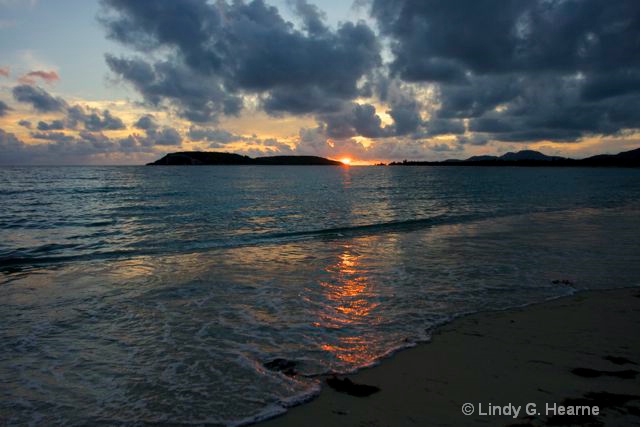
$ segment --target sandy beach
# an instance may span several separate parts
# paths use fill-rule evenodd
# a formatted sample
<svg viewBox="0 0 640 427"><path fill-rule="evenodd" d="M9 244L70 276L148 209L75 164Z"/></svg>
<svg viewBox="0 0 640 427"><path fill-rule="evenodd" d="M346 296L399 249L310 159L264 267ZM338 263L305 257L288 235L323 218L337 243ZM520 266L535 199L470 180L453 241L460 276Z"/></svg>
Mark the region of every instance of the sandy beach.
<svg viewBox="0 0 640 427"><path fill-rule="evenodd" d="M283 416L263 422L262 426L385 426L408 425L450 426L465 425L602 425L621 426L640 425L640 336L640 288L583 292L573 296L513 310L477 314L461 318L435 331L431 342L398 353L372 368L362 370L356 374L329 380L325 379L320 396L308 403L292 408ZM472 415L463 415L462 408L464 403L470 403L466 408ZM345 378L357 386L350 387ZM371 394L367 396L355 396L350 394ZM567 415L572 411L578 415Z"/></svg>

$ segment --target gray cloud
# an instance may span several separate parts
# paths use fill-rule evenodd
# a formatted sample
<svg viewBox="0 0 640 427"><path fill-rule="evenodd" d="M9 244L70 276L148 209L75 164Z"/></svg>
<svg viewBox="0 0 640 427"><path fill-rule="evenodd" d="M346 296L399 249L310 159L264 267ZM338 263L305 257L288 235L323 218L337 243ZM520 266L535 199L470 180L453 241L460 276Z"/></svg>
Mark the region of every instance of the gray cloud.
<svg viewBox="0 0 640 427"><path fill-rule="evenodd" d="M31 135L32 138L37 139L48 141L57 142L71 142L77 139L72 135L66 134L63 132L32 132Z"/></svg>
<svg viewBox="0 0 640 427"><path fill-rule="evenodd" d="M2 117L6 115L9 110L11 110L11 109L7 104L0 100L0 117Z"/></svg>
<svg viewBox="0 0 640 427"><path fill-rule="evenodd" d="M64 122L61 120L54 120L50 122L39 121L37 125L37 129L41 131L62 130L65 128Z"/></svg>
<svg viewBox="0 0 640 427"><path fill-rule="evenodd" d="M373 0L371 10L384 35L390 37L393 60L390 66L392 74L408 81L438 84L440 109L435 113L438 120L470 119L470 131L486 133L485 137L501 141L528 142L542 140L573 142L585 136L616 134L627 128L637 128L640 118L637 106L640 102L640 55L630 54L639 50L640 24L640 6L634 0L624 0L608 3L596 0L566 1L471 0L458 2L387 0Z"/></svg>
<svg viewBox="0 0 640 427"><path fill-rule="evenodd" d="M462 147L459 145L451 145L444 143L440 143L438 144L434 144L428 147L433 151L438 152L450 152L461 151Z"/></svg>
<svg viewBox="0 0 640 427"><path fill-rule="evenodd" d="M34 109L40 112L48 112L61 111L65 109L67 105L65 101L61 98L52 96L47 92L41 88L25 84L24 84L13 87L12 92L14 99L20 102L31 104Z"/></svg>
<svg viewBox="0 0 640 427"><path fill-rule="evenodd" d="M302 1L295 2L295 9L303 23L300 31L282 18L277 9L257 0L247 3L240 1L229 4L224 2L208 3L204 0L193 0L178 2L163 0L143 4L132 0L103 0L104 13L101 18L109 37L139 52L170 50L175 53L155 62L140 58L123 58L107 55L107 64L114 73L134 86L149 104L158 105L167 102L176 107L180 115L196 122L214 121L220 114L238 114L242 107L242 93L259 94L265 110L272 114L288 113L299 114L334 111L359 95L358 81L381 63L378 40L367 24L346 22L334 31L324 25L322 13L314 6Z"/></svg>
<svg viewBox="0 0 640 427"><path fill-rule="evenodd" d="M182 142L182 137L178 131L171 127L160 127L156 122L154 117L148 114L139 118L134 125L135 128L143 130L145 132L145 136L140 138L140 143L146 146L163 145L180 145Z"/></svg>
<svg viewBox="0 0 640 427"><path fill-rule="evenodd" d="M119 117L114 116L108 109L102 111L77 105L69 106L65 100L59 97L54 97L42 88L29 85L18 85L13 88L12 92L14 97L17 101L31 104L38 112L46 113L53 112L60 112L65 115L64 119L57 119L50 122L39 121L37 127L39 131L62 130L66 128L75 129L80 122L85 130L92 131L115 130L119 130L127 128ZM26 121L21 121L20 125L26 127L30 127L30 123Z"/></svg>
<svg viewBox="0 0 640 427"><path fill-rule="evenodd" d="M195 122L204 122L216 119L221 114L236 115L242 107L242 99L237 95L227 92L219 77L203 75L198 70L194 70L188 67L176 58L151 64L140 58L120 58L107 54L106 61L112 72L131 84L141 93L147 103L156 107L161 107L166 102L177 109L178 115Z"/></svg>
<svg viewBox="0 0 640 427"><path fill-rule="evenodd" d="M76 128L78 123L82 123L85 129L89 131L118 130L126 128L123 121L119 118L111 114L109 110L100 111L93 109L86 110L83 106L76 105L67 109L67 123L70 128Z"/></svg>
<svg viewBox="0 0 640 427"><path fill-rule="evenodd" d="M221 145L236 141L243 141L247 139L239 135L236 135L223 129L201 128L203 127L192 126L189 130L188 135L191 140L198 141L206 141L219 144Z"/></svg>
<svg viewBox="0 0 640 427"><path fill-rule="evenodd" d="M46 141L46 143L32 144L26 144L13 134L0 129L0 164L58 164L86 162L98 156L128 153L140 153L148 155L153 154L153 147L145 145L141 139L133 135L123 138L110 138L99 132L81 131L78 136L66 135L60 132L39 132L31 134L35 139Z"/></svg>
<svg viewBox="0 0 640 427"><path fill-rule="evenodd" d="M164 127L158 130L147 131L147 137L146 141L147 145L180 145L182 141L182 137L176 129L169 127Z"/></svg>
<svg viewBox="0 0 640 427"><path fill-rule="evenodd" d="M155 118L151 115L147 114L147 115L142 116L138 119L134 125L135 128L143 130L154 130L158 128L158 124L156 123Z"/></svg>
<svg viewBox="0 0 640 427"><path fill-rule="evenodd" d="M383 136L389 130L382 127L382 122L380 118L376 113L375 106L368 104L353 104L344 104L343 109L335 112L318 115L318 119L324 132L327 137L335 139L346 139L359 135L371 138L377 138Z"/></svg>

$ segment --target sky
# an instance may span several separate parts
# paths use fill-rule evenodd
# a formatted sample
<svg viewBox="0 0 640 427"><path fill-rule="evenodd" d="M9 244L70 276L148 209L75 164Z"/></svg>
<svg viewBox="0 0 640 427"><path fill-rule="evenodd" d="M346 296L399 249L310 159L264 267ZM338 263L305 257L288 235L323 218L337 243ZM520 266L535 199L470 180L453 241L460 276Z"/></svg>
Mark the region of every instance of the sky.
<svg viewBox="0 0 640 427"><path fill-rule="evenodd" d="M528 149L578 158L601 153L614 153L640 147L640 3L635 0L474 0L438 1L384 0L328 1L284 0L229 1L185 0L0 0L0 164L142 164L170 152L196 150L234 152L250 155L316 155L337 159L348 157L361 164L399 160L439 160Z"/></svg>

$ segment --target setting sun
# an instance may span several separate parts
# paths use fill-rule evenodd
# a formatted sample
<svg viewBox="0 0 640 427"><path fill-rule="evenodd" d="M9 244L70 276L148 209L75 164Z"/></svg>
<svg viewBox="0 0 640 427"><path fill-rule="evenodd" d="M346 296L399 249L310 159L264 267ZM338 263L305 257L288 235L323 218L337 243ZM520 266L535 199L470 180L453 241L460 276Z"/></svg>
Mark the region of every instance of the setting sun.
<svg viewBox="0 0 640 427"><path fill-rule="evenodd" d="M348 157L346 157L341 159L340 158L340 163L341 162L345 165L350 165L352 161L352 159Z"/></svg>

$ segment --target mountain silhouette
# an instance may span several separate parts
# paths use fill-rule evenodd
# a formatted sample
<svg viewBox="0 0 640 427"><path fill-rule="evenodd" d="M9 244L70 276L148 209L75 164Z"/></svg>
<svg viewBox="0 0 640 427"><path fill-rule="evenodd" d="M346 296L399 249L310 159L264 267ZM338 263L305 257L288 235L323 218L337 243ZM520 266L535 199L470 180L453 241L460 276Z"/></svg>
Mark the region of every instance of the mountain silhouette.
<svg viewBox="0 0 640 427"><path fill-rule="evenodd" d="M443 161L413 161L393 162L389 165L396 166L419 166L423 165L432 166L563 166L561 167L574 166L605 167L640 167L640 148L612 155L608 154L597 155L581 159L576 159L553 156L546 155L537 151L529 150L524 150L517 152L509 152L499 157L487 155L473 156L465 160L451 159Z"/></svg>

